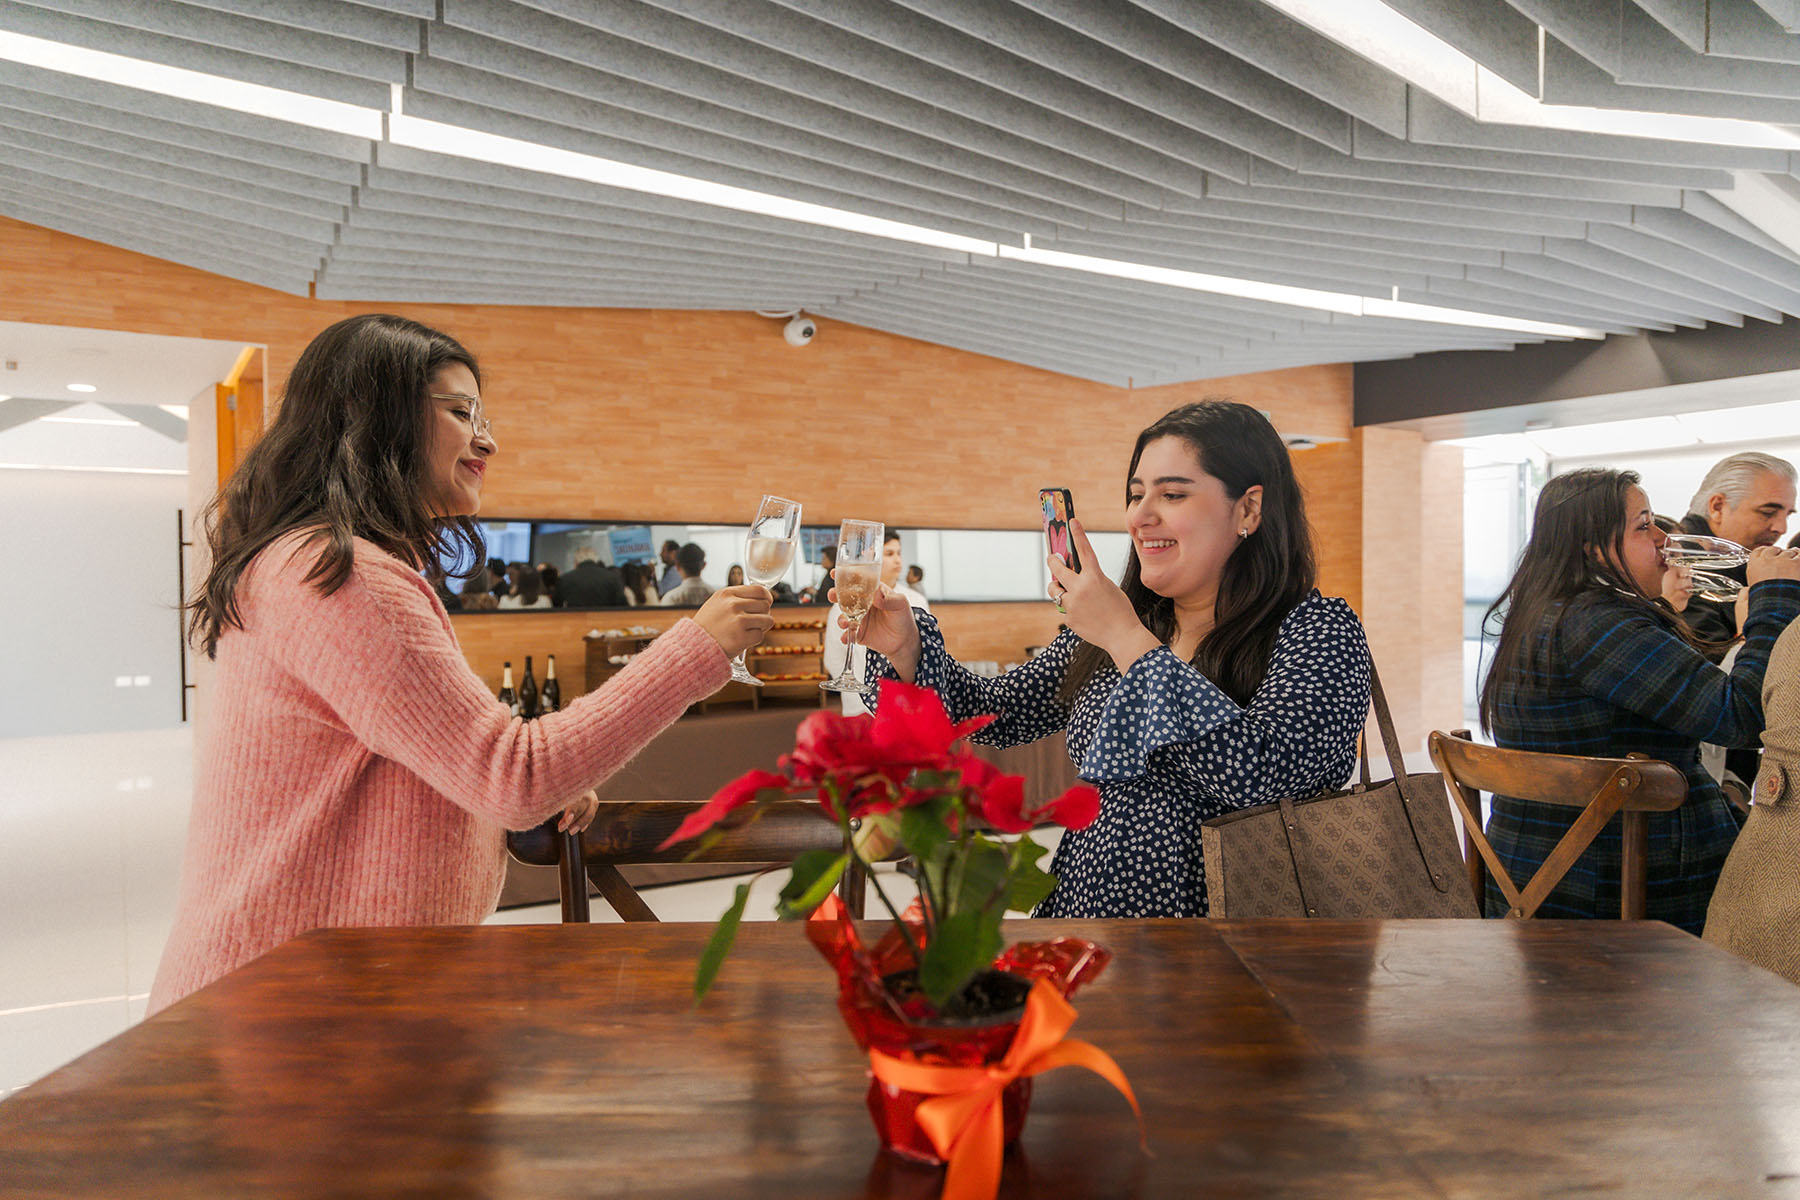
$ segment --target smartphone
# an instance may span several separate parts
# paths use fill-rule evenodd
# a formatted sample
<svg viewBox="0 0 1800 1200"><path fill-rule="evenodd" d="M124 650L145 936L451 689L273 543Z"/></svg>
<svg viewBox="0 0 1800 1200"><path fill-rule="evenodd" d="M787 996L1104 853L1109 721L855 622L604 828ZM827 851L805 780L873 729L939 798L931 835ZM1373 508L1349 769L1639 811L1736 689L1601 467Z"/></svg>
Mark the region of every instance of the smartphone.
<svg viewBox="0 0 1800 1200"><path fill-rule="evenodd" d="M1070 568L1080 571L1081 565L1067 524L1075 515L1071 493L1067 488L1040 488L1039 497L1047 549L1050 554L1060 555Z"/></svg>

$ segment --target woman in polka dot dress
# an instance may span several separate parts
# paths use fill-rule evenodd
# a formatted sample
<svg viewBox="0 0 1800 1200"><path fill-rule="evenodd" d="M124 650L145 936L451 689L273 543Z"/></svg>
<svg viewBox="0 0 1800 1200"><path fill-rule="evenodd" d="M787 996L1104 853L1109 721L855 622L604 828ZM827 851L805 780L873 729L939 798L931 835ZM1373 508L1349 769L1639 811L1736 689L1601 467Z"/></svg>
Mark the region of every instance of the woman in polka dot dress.
<svg viewBox="0 0 1800 1200"><path fill-rule="evenodd" d="M1046 917L1175 917L1207 914L1200 830L1203 821L1232 810L1341 786L1351 771L1370 696L1367 646L1360 623L1346 601L1319 595L1310 533L1288 452L1267 419L1248 405L1212 400L1175 409L1140 433L1131 459L1126 502L1132 548L1121 586L1100 571L1079 520L1069 524L1084 571L1051 557L1051 597L1062 604L1068 628L1037 658L994 679L975 676L949 657L934 619L887 591L865 624L872 709L879 678L897 678L935 689L954 719L999 714L976 739L994 745L1020 745L1065 729L1071 759L1104 796L1099 820L1082 831L1065 833L1053 865L1059 884L1034 915Z"/></svg>

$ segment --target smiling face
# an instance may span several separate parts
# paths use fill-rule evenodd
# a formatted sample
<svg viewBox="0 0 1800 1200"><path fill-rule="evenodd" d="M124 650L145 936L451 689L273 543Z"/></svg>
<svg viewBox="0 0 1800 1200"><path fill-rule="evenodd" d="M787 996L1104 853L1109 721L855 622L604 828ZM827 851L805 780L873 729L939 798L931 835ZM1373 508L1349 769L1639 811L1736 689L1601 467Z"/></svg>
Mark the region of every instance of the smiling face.
<svg viewBox="0 0 1800 1200"><path fill-rule="evenodd" d="M1641 488L1634 486L1627 489L1625 505L1625 523L1615 565L1647 597L1656 597L1662 594L1662 578L1666 568L1662 552L1667 537L1654 522L1647 495Z"/></svg>
<svg viewBox="0 0 1800 1200"><path fill-rule="evenodd" d="M1260 523L1261 486L1252 486L1235 500L1228 496L1223 482L1205 472L1193 448L1182 438L1169 436L1147 443L1128 486L1127 523L1138 559L1141 583L1155 593L1180 603L1211 603L1216 597L1224 565L1238 546L1240 529L1253 537Z"/></svg>
<svg viewBox="0 0 1800 1200"><path fill-rule="evenodd" d="M428 390L435 398L428 399L432 414L426 449L428 500L433 514L440 517L475 516L479 510L487 458L498 450L490 431L476 432L483 422L477 383L471 370L459 363L452 363L433 375Z"/></svg>

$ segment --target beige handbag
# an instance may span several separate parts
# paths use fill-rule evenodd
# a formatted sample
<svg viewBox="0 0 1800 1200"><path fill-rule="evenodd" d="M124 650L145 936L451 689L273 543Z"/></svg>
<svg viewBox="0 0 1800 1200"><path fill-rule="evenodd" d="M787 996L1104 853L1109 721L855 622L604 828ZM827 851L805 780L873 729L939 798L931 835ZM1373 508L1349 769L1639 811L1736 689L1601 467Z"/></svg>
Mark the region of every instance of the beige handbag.
<svg viewBox="0 0 1800 1200"><path fill-rule="evenodd" d="M1371 659L1371 699L1393 779L1371 785L1366 748L1362 758L1362 784L1349 790L1262 805L1208 820L1201 828L1209 914L1218 917L1308 917L1365 919L1479 916L1466 876L1442 777L1436 772L1407 775L1388 705Z"/></svg>

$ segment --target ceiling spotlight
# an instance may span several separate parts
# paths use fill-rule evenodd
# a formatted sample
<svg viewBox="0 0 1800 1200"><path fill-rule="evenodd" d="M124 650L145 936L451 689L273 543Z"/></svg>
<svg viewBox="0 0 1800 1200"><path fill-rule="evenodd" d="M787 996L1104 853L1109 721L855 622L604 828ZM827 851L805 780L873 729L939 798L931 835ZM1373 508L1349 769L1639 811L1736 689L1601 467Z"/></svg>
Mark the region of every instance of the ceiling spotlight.
<svg viewBox="0 0 1800 1200"><path fill-rule="evenodd" d="M93 393L98 390L96 385L84 383L71 383L65 386L70 392L85 393Z"/></svg>

